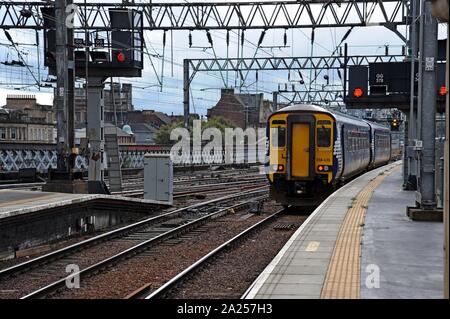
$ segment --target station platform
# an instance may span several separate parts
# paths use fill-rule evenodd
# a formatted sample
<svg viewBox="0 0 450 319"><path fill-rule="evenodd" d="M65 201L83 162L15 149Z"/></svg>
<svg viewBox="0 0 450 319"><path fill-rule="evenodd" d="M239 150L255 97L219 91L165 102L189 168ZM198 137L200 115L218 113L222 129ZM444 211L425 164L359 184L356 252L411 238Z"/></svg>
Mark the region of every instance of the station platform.
<svg viewBox="0 0 450 319"><path fill-rule="evenodd" d="M107 230L120 225L125 225L158 213L171 207L168 203L110 195L95 195L54 193L35 191L13 190L0 190L0 260L11 259L33 255L37 253L49 251L54 243L73 236Z"/></svg>
<svg viewBox="0 0 450 319"><path fill-rule="evenodd" d="M439 222L419 222L410 220L406 215L406 207L415 204L415 193L402 190L402 181L401 162L396 162L364 174L338 190L320 205L290 239L278 254L254 282L244 295L244 299L311 299L438 298L443 298L443 278L444 266L443 251L444 225Z"/></svg>
<svg viewBox="0 0 450 319"><path fill-rule="evenodd" d="M112 201L116 200L141 203L168 206L167 203L119 196L109 195L75 194L55 193L35 191L13 190L0 190L0 220L6 218L23 214L32 213L37 211L91 201L91 200L102 199L107 199Z"/></svg>

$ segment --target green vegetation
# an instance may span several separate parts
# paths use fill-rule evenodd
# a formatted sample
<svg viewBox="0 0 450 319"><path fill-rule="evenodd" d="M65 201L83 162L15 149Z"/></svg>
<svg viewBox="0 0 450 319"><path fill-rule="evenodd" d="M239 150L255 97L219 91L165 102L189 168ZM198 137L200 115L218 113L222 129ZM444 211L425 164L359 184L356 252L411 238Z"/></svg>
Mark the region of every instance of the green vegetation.
<svg viewBox="0 0 450 319"><path fill-rule="evenodd" d="M160 129L156 134L155 139L155 144L166 145L172 145L176 143L176 141L170 141L170 135L172 130L183 127L183 122L180 121L169 124L171 125L163 125ZM234 126L231 122L226 119L222 117L214 117L210 119L202 121L202 132L209 128L216 128L220 130L224 134L226 128L234 128ZM188 130L189 130L192 137L193 120L191 118Z"/></svg>

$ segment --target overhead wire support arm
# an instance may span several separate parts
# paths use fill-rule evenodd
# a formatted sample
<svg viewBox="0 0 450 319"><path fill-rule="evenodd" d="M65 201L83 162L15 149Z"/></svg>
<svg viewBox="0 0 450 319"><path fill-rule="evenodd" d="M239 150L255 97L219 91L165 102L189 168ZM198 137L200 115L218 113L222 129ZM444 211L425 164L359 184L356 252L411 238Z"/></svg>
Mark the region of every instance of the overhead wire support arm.
<svg viewBox="0 0 450 319"><path fill-rule="evenodd" d="M388 26L392 31L399 25L407 25L405 17L408 10L408 0L345 0L333 2L326 0L312 0L292 1L223 2L219 3L212 2L192 3L179 2L175 3L126 3L125 7L143 12L143 30L191 30L238 29L242 30L251 29L342 27L361 26ZM0 22L3 28L30 28L43 29L43 23L40 8L49 6L49 2L7 1L0 1ZM124 7L124 3L103 2L87 3L87 8L92 14L79 16L81 25L87 24L91 29L100 30L110 30L109 9ZM78 0L74 4L81 4Z"/></svg>
<svg viewBox="0 0 450 319"><path fill-rule="evenodd" d="M189 83L191 83L197 72L210 72L215 71L219 72L230 71L253 71L260 70L264 71L281 70L309 70L310 68L317 69L340 69L343 67L345 58L342 56L317 56L313 57L307 56L302 57L278 57L244 58L192 59L185 60L189 65L191 70L189 79ZM365 65L376 62L398 62L404 60L404 55L398 54L393 54L389 55L355 55L346 57L348 66L357 65Z"/></svg>

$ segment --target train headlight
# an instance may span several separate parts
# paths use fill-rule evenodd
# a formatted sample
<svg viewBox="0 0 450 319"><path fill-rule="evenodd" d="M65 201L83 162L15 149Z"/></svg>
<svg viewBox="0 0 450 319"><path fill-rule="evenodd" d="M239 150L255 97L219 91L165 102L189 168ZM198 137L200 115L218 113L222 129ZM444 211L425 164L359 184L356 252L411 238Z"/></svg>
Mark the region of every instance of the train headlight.
<svg viewBox="0 0 450 319"><path fill-rule="evenodd" d="M320 165L317 167L317 171L320 172L329 172L331 171L331 167L326 165Z"/></svg>
<svg viewBox="0 0 450 319"><path fill-rule="evenodd" d="M273 171L276 172L283 172L284 170L284 165L273 165L272 168Z"/></svg>

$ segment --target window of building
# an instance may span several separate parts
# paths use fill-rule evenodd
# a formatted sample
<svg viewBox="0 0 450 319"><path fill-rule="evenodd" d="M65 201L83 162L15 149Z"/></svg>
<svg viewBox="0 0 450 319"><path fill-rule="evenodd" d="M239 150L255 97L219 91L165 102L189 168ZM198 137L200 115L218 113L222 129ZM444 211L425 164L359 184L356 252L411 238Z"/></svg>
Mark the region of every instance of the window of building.
<svg viewBox="0 0 450 319"><path fill-rule="evenodd" d="M0 128L0 139L2 140L6 140L6 128Z"/></svg>
<svg viewBox="0 0 450 319"><path fill-rule="evenodd" d="M11 128L11 133L10 131L11 136L11 140L16 140L17 136L17 129L15 128Z"/></svg>

